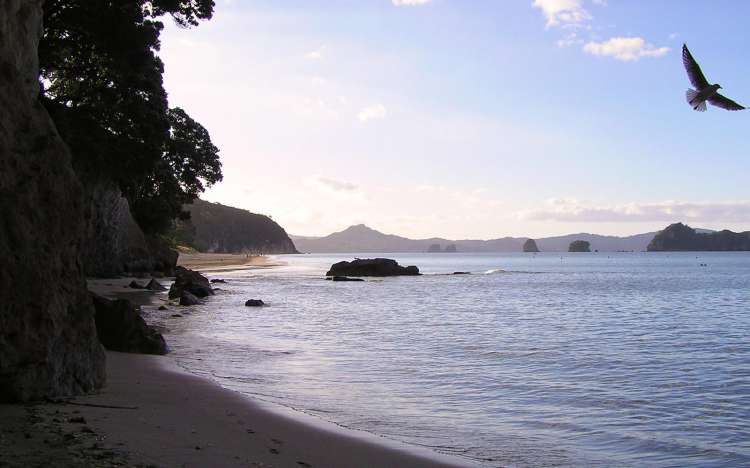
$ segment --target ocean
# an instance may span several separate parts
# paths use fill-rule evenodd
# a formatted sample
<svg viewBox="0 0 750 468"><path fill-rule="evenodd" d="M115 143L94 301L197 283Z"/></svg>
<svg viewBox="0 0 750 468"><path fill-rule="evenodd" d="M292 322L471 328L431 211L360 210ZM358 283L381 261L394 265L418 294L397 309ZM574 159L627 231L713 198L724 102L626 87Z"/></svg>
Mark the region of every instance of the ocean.
<svg viewBox="0 0 750 468"><path fill-rule="evenodd" d="M216 380L222 385L266 402L282 405L352 429L459 456L480 466L750 466L750 253L689 253L387 254L277 256L279 267L207 274L228 281L205 305L181 309L182 318L173 318L171 311L148 310L149 321L163 328L175 361L190 372ZM325 282L323 273L336 261L376 256L393 258L403 265L418 265L424 276L371 279L365 282ZM245 299L260 298L268 304L262 308L244 308ZM453 271L468 271L471 275L453 275Z"/></svg>

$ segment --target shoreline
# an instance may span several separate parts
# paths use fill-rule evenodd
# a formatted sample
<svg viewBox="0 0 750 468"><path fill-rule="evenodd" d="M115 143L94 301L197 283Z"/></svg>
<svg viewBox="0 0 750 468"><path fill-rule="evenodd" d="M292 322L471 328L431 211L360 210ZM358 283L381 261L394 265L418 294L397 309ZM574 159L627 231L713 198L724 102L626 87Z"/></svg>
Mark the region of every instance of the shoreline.
<svg viewBox="0 0 750 468"><path fill-rule="evenodd" d="M474 466L467 462L423 448L400 443L371 434L343 428L290 409L284 411L222 387L212 380L194 375L180 368L167 356L153 356L107 352L107 384L99 394L75 398L74 403L81 405L99 405L108 407L75 406L96 434L105 434L107 443L122 447L128 454L131 463L148 463L160 466L238 466L343 467L362 466L415 467L419 466L442 467Z"/></svg>
<svg viewBox="0 0 750 468"><path fill-rule="evenodd" d="M283 263L275 261L266 255L223 254L215 253L180 253L177 261L177 265L196 271L204 273L209 272L217 272L230 271L242 269L267 268L283 265Z"/></svg>
<svg viewBox="0 0 750 468"><path fill-rule="evenodd" d="M190 373L169 356L130 354L107 351L107 384L97 394L77 397L73 401L77 404L110 407L74 406L96 434L104 436L108 446L128 459L130 464L144 463L160 466L239 466L342 467L363 466L414 467L443 467L476 466L472 461L363 431L350 429L280 404L265 402L223 387L212 379ZM112 279L88 279L89 289L105 297L125 298L150 308L168 302L166 293L128 289L132 277ZM275 266L266 258L246 263L244 255L201 254L203 273ZM162 282L168 287L169 279ZM183 265L196 265L185 261Z"/></svg>

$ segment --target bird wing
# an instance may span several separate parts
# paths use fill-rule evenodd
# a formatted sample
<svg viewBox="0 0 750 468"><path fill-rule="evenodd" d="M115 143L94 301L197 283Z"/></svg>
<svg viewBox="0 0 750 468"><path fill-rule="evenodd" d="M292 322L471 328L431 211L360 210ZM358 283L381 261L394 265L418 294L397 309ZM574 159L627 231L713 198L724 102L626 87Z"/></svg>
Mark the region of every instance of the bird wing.
<svg viewBox="0 0 750 468"><path fill-rule="evenodd" d="M745 107L726 97L718 93L717 93L708 99L711 104L717 107L732 111L736 111L745 109Z"/></svg>
<svg viewBox="0 0 750 468"><path fill-rule="evenodd" d="M709 84L702 71L685 44L683 44L682 55L683 63L688 75L690 82L700 91L709 86Z"/></svg>

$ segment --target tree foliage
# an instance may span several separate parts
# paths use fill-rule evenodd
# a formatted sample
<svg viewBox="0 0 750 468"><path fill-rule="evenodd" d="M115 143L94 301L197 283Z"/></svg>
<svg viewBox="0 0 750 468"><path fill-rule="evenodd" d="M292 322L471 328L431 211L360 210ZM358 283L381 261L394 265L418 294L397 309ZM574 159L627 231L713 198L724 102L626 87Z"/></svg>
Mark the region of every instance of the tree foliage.
<svg viewBox="0 0 750 468"><path fill-rule="evenodd" d="M99 177L116 181L130 202L139 225L147 232L163 232L181 212L182 204L195 198L209 185L221 180L221 168L218 158L218 150L211 142L208 132L181 109L170 109L162 82L163 64L157 55L160 46L159 37L163 27L159 17L169 14L180 27L189 27L211 18L214 5L213 0L46 0L45 5L44 31L39 50L44 102L73 153L75 166L84 179Z"/></svg>

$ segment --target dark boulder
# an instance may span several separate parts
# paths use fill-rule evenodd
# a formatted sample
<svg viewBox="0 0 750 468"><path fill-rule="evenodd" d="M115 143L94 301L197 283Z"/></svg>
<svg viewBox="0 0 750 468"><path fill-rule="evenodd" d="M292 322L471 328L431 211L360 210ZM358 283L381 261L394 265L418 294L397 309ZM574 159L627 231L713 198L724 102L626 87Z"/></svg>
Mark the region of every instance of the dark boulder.
<svg viewBox="0 0 750 468"><path fill-rule="evenodd" d="M191 293L187 291L183 291L180 297L179 305L184 306L189 306L198 305L202 303L196 296Z"/></svg>
<svg viewBox="0 0 750 468"><path fill-rule="evenodd" d="M227 282L223 279L212 279L211 278L210 283L225 283Z"/></svg>
<svg viewBox="0 0 750 468"><path fill-rule="evenodd" d="M150 271L160 272L168 276L175 274L179 253L173 249L171 244L162 238L149 236L146 240L151 259L151 266Z"/></svg>
<svg viewBox="0 0 750 468"><path fill-rule="evenodd" d="M334 264L326 274L326 276L373 276L377 277L394 276L412 276L421 274L416 266L402 267L395 260L382 258L376 258L374 259L356 259L350 262L344 261Z"/></svg>
<svg viewBox="0 0 750 468"><path fill-rule="evenodd" d="M128 287L134 289L145 289L146 287L144 284L140 283L135 280L134 280L129 283Z"/></svg>
<svg viewBox="0 0 750 468"><path fill-rule="evenodd" d="M453 275L469 275L472 273L463 271L456 271L458 272L453 272Z"/></svg>
<svg viewBox="0 0 750 468"><path fill-rule="evenodd" d="M175 280L169 291L169 298L174 299L182 296L183 292L188 292L195 296L203 298L214 294L209 281L206 277L197 272L179 266L175 268Z"/></svg>
<svg viewBox="0 0 750 468"><path fill-rule="evenodd" d="M152 291L165 291L168 289L154 279L151 279L147 285L146 284L145 289Z"/></svg>
<svg viewBox="0 0 750 468"><path fill-rule="evenodd" d="M265 305L264 301L257 299L250 299L245 302L245 306L248 307L260 307Z"/></svg>
<svg viewBox="0 0 750 468"><path fill-rule="evenodd" d="M162 305L158 307L158 311L159 310L161 311L168 310L166 306Z"/></svg>
<svg viewBox="0 0 750 468"><path fill-rule="evenodd" d="M100 341L107 349L120 352L163 355L167 353L167 347L162 335L145 323L139 312L139 308L133 305L130 301L122 299L112 300L93 294L91 294L96 313L95 318L97 333Z"/></svg>

